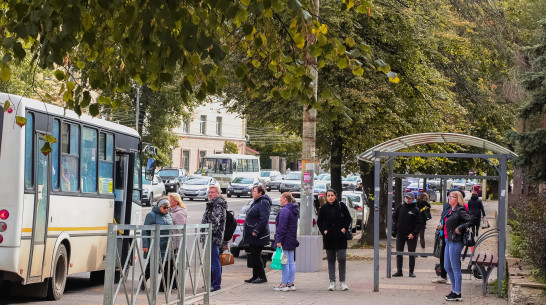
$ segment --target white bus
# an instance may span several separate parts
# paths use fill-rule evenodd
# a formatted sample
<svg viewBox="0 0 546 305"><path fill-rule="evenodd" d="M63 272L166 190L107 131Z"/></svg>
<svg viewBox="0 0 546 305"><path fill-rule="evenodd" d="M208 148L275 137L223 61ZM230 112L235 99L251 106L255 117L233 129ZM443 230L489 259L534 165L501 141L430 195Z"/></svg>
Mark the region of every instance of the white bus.
<svg viewBox="0 0 546 305"><path fill-rule="evenodd" d="M214 154L212 155L207 155L201 159L200 169L198 171L201 175L212 176L218 181L223 192L226 190L233 178L238 177L254 177L259 178L260 174L260 163L258 157L249 155L231 154Z"/></svg>
<svg viewBox="0 0 546 305"><path fill-rule="evenodd" d="M139 224L141 217L141 167L140 163L141 143L139 134L133 129L86 115L79 117L72 111L65 112L63 108L22 97L0 93L0 173L0 235L0 286L38 284L48 299L59 299L64 291L67 275L84 272L91 272L91 278L99 281L104 278L107 229L109 223ZM45 156L40 149L46 142L44 135L53 135L58 141L51 145L52 151ZM16 116L26 117L26 125L22 127L16 126ZM10 104L5 110L7 100Z"/></svg>

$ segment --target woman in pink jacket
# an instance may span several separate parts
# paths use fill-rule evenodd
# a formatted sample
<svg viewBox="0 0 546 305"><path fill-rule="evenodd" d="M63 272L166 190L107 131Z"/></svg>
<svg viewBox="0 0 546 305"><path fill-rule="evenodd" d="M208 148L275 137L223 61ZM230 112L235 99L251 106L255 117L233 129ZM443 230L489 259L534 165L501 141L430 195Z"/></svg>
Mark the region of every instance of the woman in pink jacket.
<svg viewBox="0 0 546 305"><path fill-rule="evenodd" d="M168 194L170 205L170 213L172 214L173 224L176 225L181 225L186 224L187 220L187 212L186 207L183 203L181 198L179 194L175 193L170 193ZM178 250L180 240L180 236L175 235L173 238L173 247ZM181 234L183 230L174 229L176 230L172 230L172 234Z"/></svg>

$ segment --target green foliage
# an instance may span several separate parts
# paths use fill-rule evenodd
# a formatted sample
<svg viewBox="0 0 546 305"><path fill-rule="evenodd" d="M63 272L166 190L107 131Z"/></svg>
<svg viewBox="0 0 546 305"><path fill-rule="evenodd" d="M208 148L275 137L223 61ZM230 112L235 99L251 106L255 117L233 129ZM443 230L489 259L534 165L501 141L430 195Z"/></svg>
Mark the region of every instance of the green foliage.
<svg viewBox="0 0 546 305"><path fill-rule="evenodd" d="M239 153L237 144L233 142L227 141L224 142L223 152L227 154L237 154Z"/></svg>

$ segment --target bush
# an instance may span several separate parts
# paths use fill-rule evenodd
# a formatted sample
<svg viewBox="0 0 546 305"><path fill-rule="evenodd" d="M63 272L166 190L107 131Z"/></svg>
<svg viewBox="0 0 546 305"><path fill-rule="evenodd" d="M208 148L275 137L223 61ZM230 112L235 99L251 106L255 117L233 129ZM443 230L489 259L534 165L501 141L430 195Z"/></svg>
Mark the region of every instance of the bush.
<svg viewBox="0 0 546 305"><path fill-rule="evenodd" d="M509 199L508 222L511 227L511 238L510 251L511 255L521 258L533 268L533 274L539 279L546 279L546 197L541 195L523 196L511 195Z"/></svg>

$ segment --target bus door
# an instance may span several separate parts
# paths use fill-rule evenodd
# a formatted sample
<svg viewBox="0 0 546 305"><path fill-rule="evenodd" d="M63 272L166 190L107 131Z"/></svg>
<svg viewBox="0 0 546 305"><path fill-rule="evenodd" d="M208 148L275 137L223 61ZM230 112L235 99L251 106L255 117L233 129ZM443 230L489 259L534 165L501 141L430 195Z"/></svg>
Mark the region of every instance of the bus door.
<svg viewBox="0 0 546 305"><path fill-rule="evenodd" d="M132 203L133 189L135 154L134 152L129 153L117 151L116 155L115 182L115 194L114 217L117 224L131 224ZM130 239L118 239L118 249L122 249L121 252L122 264L125 264L125 259L127 256ZM130 231L126 231L122 233L127 236Z"/></svg>
<svg viewBox="0 0 546 305"><path fill-rule="evenodd" d="M34 153L36 157L35 172L35 189L34 212L32 234L32 239L27 280L28 282L41 281L42 276L45 245L48 221L49 191L49 155L46 156L40 152L40 148L46 143L42 135L37 134L37 145Z"/></svg>

